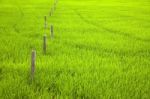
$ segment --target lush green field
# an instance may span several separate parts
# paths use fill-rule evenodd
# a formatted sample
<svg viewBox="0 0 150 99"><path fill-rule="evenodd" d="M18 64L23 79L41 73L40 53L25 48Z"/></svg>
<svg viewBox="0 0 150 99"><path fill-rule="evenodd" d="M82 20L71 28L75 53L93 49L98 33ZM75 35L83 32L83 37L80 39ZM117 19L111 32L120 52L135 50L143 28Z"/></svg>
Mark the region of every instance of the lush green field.
<svg viewBox="0 0 150 99"><path fill-rule="evenodd" d="M150 0L74 0L60 0L57 5L57 7L52 16L49 16L49 12L55 1L49 0L0 0L0 99L74 99L150 99ZM34 81L31 83L29 79L31 62L31 53L32 49L36 49L36 68ZM44 15L48 16L48 28L52 23L54 26L54 38L50 40L50 29L44 30ZM46 32L47 36L47 54L44 56L42 49L43 45L43 36Z"/></svg>

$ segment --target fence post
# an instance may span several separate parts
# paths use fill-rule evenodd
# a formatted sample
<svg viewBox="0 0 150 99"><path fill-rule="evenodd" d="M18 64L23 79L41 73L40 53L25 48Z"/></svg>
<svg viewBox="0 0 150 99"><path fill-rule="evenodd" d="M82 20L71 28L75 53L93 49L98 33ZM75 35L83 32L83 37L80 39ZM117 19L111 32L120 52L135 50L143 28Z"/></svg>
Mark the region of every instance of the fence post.
<svg viewBox="0 0 150 99"><path fill-rule="evenodd" d="M44 25L46 26L44 26L46 30L47 26L47 18L48 17L44 16L44 21L45 21Z"/></svg>
<svg viewBox="0 0 150 99"><path fill-rule="evenodd" d="M36 54L36 51L34 50L32 50L31 57L31 80L35 79L34 78L35 68Z"/></svg>
<svg viewBox="0 0 150 99"><path fill-rule="evenodd" d="M49 15L52 16L52 12L50 11Z"/></svg>
<svg viewBox="0 0 150 99"><path fill-rule="evenodd" d="M50 37L53 38L54 36L54 29L52 24L50 27Z"/></svg>
<svg viewBox="0 0 150 99"><path fill-rule="evenodd" d="M43 53L46 54L47 45L46 40L46 35L44 35L43 38Z"/></svg>
<svg viewBox="0 0 150 99"><path fill-rule="evenodd" d="M52 16L54 12L54 8L52 7L51 7L51 14Z"/></svg>

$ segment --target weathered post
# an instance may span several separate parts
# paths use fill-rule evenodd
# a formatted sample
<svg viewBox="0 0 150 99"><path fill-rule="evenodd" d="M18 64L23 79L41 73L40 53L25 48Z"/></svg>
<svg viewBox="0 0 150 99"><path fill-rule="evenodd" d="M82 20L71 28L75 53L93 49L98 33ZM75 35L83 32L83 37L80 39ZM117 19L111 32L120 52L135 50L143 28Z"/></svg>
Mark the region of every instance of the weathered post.
<svg viewBox="0 0 150 99"><path fill-rule="evenodd" d="M44 35L43 38L43 53L46 54L47 45L46 40L46 35Z"/></svg>
<svg viewBox="0 0 150 99"><path fill-rule="evenodd" d="M52 5L51 10L52 16L54 12L54 5L53 7Z"/></svg>
<svg viewBox="0 0 150 99"><path fill-rule="evenodd" d="M46 30L47 27L47 17L45 15L44 18L45 23L44 26Z"/></svg>
<svg viewBox="0 0 150 99"><path fill-rule="evenodd" d="M53 9L54 10L56 10L56 6L54 2Z"/></svg>
<svg viewBox="0 0 150 99"><path fill-rule="evenodd" d="M49 15L52 16L52 12L50 11Z"/></svg>
<svg viewBox="0 0 150 99"><path fill-rule="evenodd" d="M31 80L35 79L34 78L35 68L36 54L36 51L34 50L32 50L31 57Z"/></svg>
<svg viewBox="0 0 150 99"><path fill-rule="evenodd" d="M54 29L52 24L50 27L50 37L53 38L54 36Z"/></svg>
<svg viewBox="0 0 150 99"><path fill-rule="evenodd" d="M55 1L53 8L54 6L54 10L56 10L56 5L57 5Z"/></svg>
<svg viewBox="0 0 150 99"><path fill-rule="evenodd" d="M55 0L55 4L57 5L58 1L59 0Z"/></svg>

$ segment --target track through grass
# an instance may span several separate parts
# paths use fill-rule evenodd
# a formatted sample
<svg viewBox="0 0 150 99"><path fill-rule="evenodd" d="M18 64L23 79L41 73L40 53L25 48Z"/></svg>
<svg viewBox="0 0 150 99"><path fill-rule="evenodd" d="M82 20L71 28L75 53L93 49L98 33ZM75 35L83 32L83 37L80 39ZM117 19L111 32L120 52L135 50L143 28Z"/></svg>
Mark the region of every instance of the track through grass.
<svg viewBox="0 0 150 99"><path fill-rule="evenodd" d="M17 0L13 1L9 0L1 0L0 3L0 77L0 98L3 99L73 99L111 99L109 98L118 99L149 99L150 97L149 91L150 91L150 35L150 4L149 0L129 0L125 1L119 0L79 0L81 1L73 0L59 0L57 7L52 16L48 16L49 14L54 1L50 0L32 0L21 1ZM29 81L31 49L36 49L37 53L35 77L34 82L32 83ZM47 55L43 55L42 47L43 41L43 36L46 32L47 35L48 43ZM50 25L54 24L54 38L50 40ZM44 31L44 18L45 14L48 18L48 28Z"/></svg>

